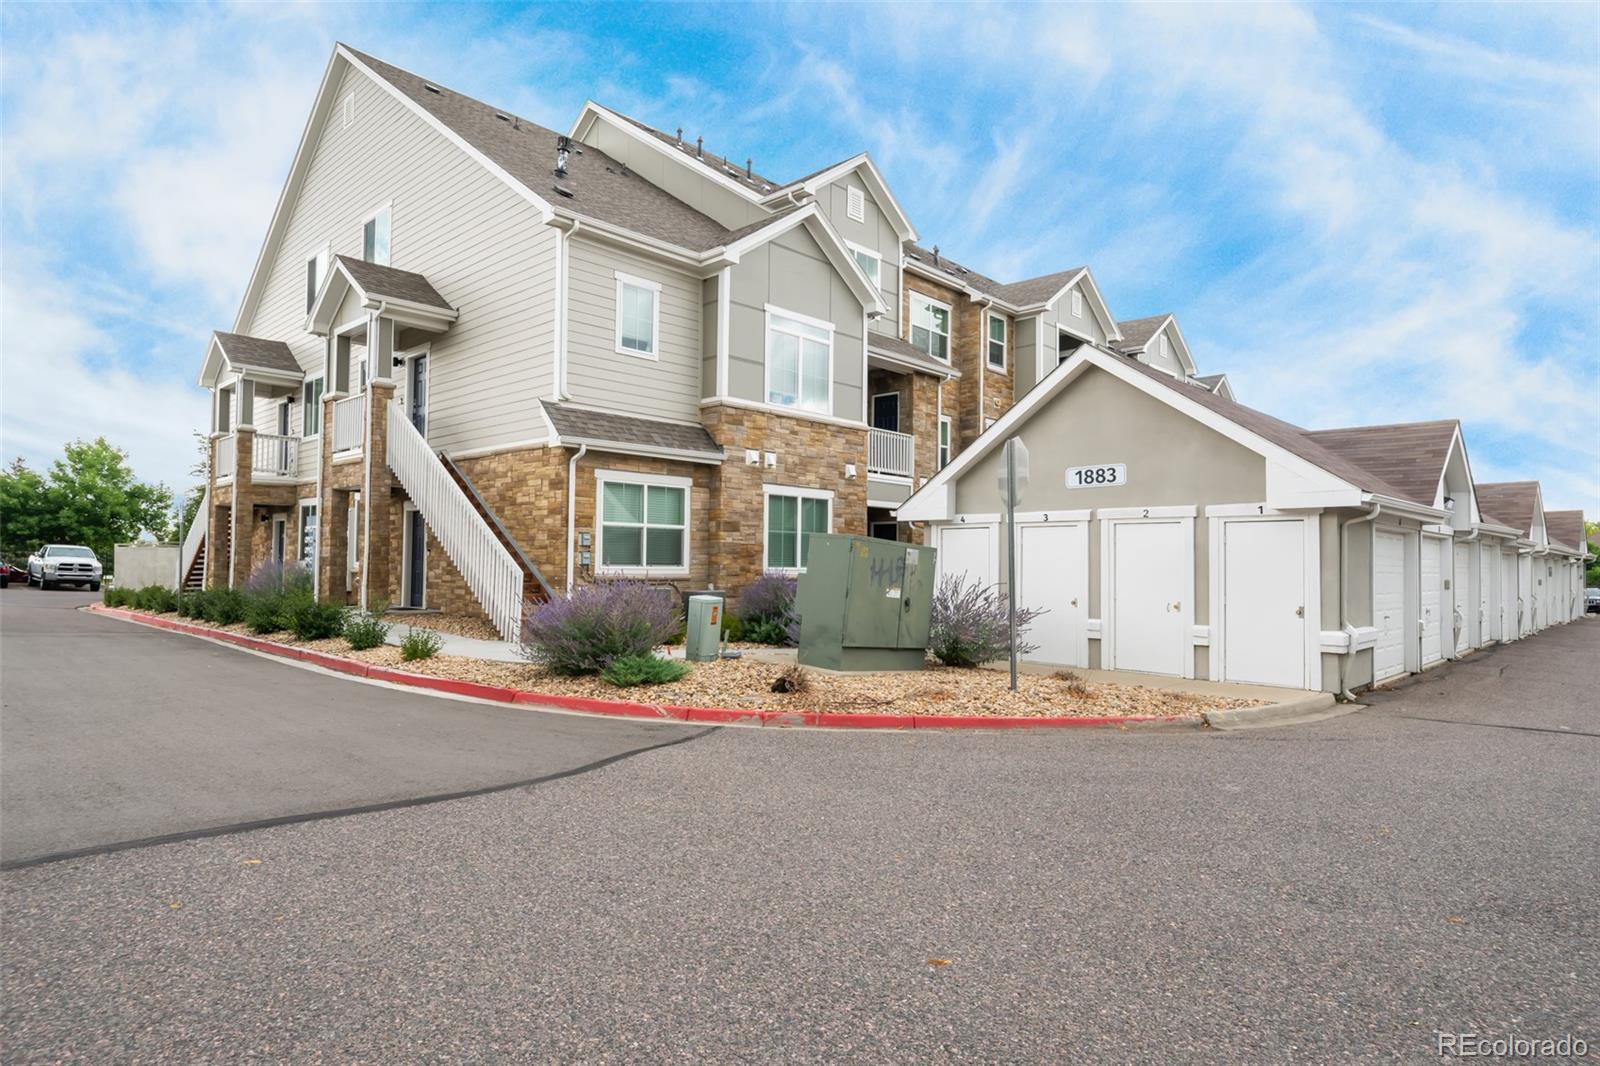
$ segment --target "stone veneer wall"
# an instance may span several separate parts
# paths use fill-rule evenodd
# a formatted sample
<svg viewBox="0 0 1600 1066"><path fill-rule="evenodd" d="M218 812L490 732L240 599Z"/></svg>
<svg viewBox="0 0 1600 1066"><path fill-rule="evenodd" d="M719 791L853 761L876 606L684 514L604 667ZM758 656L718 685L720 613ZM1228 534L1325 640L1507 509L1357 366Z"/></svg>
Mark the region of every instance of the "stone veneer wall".
<svg viewBox="0 0 1600 1066"><path fill-rule="evenodd" d="M1006 371L991 370L987 364L987 309L949 286L906 272L901 320L910 323L910 293L919 292L951 306L951 363L963 377L946 385L945 411L953 414L952 458L984 432L986 420L999 418L1015 401L1013 381L1014 335L1015 322L1008 319ZM982 401L980 410L980 379L982 383ZM904 339L909 340L908 325Z"/></svg>
<svg viewBox="0 0 1600 1066"><path fill-rule="evenodd" d="M765 484L833 490L832 532L860 534L867 532L866 429L723 404L704 407L703 420L710 434L728 452L712 491L708 533L711 543L710 578L719 587L736 591L762 574L763 557ZM776 468L745 464L744 450L773 451L777 456ZM856 464L857 476L848 480L843 472L847 463Z"/></svg>

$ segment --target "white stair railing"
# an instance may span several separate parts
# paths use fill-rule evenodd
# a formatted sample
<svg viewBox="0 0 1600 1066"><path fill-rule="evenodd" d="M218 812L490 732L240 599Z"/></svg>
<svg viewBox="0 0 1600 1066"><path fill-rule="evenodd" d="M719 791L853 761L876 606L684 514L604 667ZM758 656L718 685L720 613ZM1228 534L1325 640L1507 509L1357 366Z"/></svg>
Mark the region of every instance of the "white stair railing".
<svg viewBox="0 0 1600 1066"><path fill-rule="evenodd" d="M183 584L192 567L204 540L211 508L211 497L209 487L207 487L202 498L200 505L182 543L177 580L180 588Z"/></svg>
<svg viewBox="0 0 1600 1066"><path fill-rule="evenodd" d="M295 477L300 439L291 436L274 434L256 434L252 446L252 474L267 476L286 477Z"/></svg>
<svg viewBox="0 0 1600 1066"><path fill-rule="evenodd" d="M514 641L520 638L523 604L523 572L397 402L389 402L387 414L387 462L427 524L505 641Z"/></svg>
<svg viewBox="0 0 1600 1066"><path fill-rule="evenodd" d="M333 405L332 450L337 453L361 448L364 436L364 416L367 397L363 392L334 401Z"/></svg>
<svg viewBox="0 0 1600 1066"><path fill-rule="evenodd" d="M914 469L914 437L909 434L873 428L869 429L867 466L868 472L910 478Z"/></svg>

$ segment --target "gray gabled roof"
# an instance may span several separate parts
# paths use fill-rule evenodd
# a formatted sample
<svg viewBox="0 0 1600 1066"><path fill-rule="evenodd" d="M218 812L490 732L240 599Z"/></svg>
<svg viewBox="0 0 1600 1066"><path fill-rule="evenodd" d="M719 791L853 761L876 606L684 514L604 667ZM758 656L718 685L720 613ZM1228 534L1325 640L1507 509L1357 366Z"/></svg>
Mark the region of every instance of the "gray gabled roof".
<svg viewBox="0 0 1600 1066"><path fill-rule="evenodd" d="M237 369L246 367L302 376L303 370L285 342L215 330L213 336L230 366Z"/></svg>
<svg viewBox="0 0 1600 1066"><path fill-rule="evenodd" d="M1437 421L1342 428L1307 432L1308 437L1324 447L1377 474L1399 489L1406 499L1432 507L1459 424L1453 420Z"/></svg>
<svg viewBox="0 0 1600 1066"><path fill-rule="evenodd" d="M1043 303L1051 299L1074 278L1088 268L1083 265L1033 278L1000 286L993 294L1006 302L1020 307Z"/></svg>
<svg viewBox="0 0 1600 1066"><path fill-rule="evenodd" d="M965 266L934 250L906 240L901 248L905 256L925 266L942 272L988 295L996 295L1004 285L996 280Z"/></svg>
<svg viewBox="0 0 1600 1066"><path fill-rule="evenodd" d="M1119 350L1132 352L1142 350L1149 343L1172 316L1168 313L1117 323L1123 338L1115 345Z"/></svg>
<svg viewBox="0 0 1600 1066"><path fill-rule="evenodd" d="M907 364L939 376L960 378L960 373L951 364L928 355L906 341L891 335L868 331L868 353L875 352L898 363Z"/></svg>
<svg viewBox="0 0 1600 1066"><path fill-rule="evenodd" d="M663 450L716 460L722 459L725 453L703 426L668 422L592 410L567 404L540 400L543 411L563 444L585 444L602 449L609 445L625 450L638 449Z"/></svg>
<svg viewBox="0 0 1600 1066"><path fill-rule="evenodd" d="M706 251L727 242L728 229L662 190L596 148L575 142L564 177L554 174L558 138L563 135L425 79L353 49L348 49L359 61L537 195L562 209L694 251Z"/></svg>
<svg viewBox="0 0 1600 1066"><path fill-rule="evenodd" d="M1547 535L1552 543L1573 550L1587 551L1582 510L1563 510L1561 511L1546 511L1545 518Z"/></svg>
<svg viewBox="0 0 1600 1066"><path fill-rule="evenodd" d="M1192 379L1208 388L1214 390L1217 386L1226 376L1225 374L1216 374L1196 376Z"/></svg>
<svg viewBox="0 0 1600 1066"><path fill-rule="evenodd" d="M368 297L396 299L447 310L454 310L437 291L425 276L345 255L337 255L336 259Z"/></svg>
<svg viewBox="0 0 1600 1066"><path fill-rule="evenodd" d="M1532 535L1533 520L1539 497L1539 484L1535 481L1500 483L1474 483L1474 489L1480 513L1493 516L1494 520L1505 526L1519 530L1525 538Z"/></svg>
<svg viewBox="0 0 1600 1066"><path fill-rule="evenodd" d="M680 152L685 159L744 186L754 193L765 195L807 179L822 170L787 183L781 183L765 177L752 169L749 177L744 163L733 157L719 156L701 146L698 152L693 137L683 140L614 109L606 109L652 137Z"/></svg>

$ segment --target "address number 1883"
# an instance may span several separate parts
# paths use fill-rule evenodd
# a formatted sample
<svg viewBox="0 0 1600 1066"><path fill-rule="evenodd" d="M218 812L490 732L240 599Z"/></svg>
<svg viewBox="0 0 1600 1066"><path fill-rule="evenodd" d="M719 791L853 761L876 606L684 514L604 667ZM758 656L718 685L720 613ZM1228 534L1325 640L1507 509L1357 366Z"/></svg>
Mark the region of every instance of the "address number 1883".
<svg viewBox="0 0 1600 1066"><path fill-rule="evenodd" d="M1074 488L1113 487L1127 485L1127 472L1125 464L1116 463L1091 466L1073 467L1066 470L1066 488Z"/></svg>

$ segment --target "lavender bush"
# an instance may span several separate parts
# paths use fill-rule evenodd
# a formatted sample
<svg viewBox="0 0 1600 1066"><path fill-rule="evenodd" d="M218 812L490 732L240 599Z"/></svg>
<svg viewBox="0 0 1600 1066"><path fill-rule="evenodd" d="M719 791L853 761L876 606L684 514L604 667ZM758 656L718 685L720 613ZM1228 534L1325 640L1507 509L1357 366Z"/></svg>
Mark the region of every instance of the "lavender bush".
<svg viewBox="0 0 1600 1066"><path fill-rule="evenodd" d="M794 608L797 583L795 577L771 573L763 575L744 588L739 596L738 611L744 638L752 642L776 645L797 644L799 623Z"/></svg>
<svg viewBox="0 0 1600 1066"><path fill-rule="evenodd" d="M1008 635L1008 602L997 586L989 586L954 575L947 575L939 583L931 608L929 650L948 666L973 667L1009 656L1010 650ZM1037 646L1022 640L1027 627L1045 611L1018 607L1017 613L1018 655L1036 650Z"/></svg>
<svg viewBox="0 0 1600 1066"><path fill-rule="evenodd" d="M682 624L676 593L635 581L608 581L577 589L570 597L550 600L526 613L522 631L522 656L556 673L574 675L599 673L618 658L648 655L677 634Z"/></svg>

